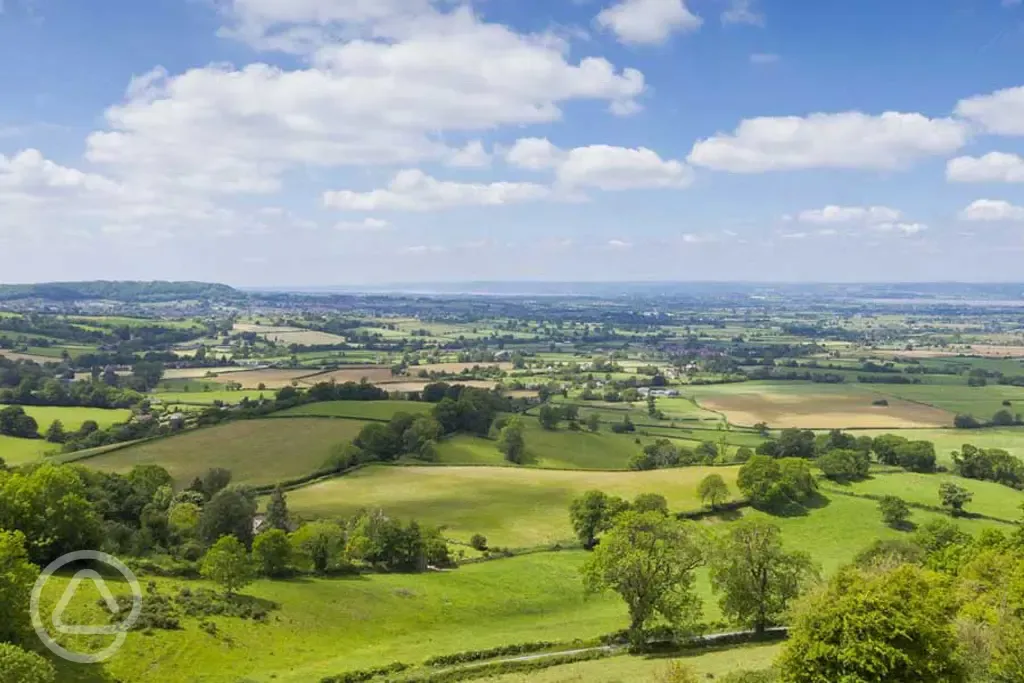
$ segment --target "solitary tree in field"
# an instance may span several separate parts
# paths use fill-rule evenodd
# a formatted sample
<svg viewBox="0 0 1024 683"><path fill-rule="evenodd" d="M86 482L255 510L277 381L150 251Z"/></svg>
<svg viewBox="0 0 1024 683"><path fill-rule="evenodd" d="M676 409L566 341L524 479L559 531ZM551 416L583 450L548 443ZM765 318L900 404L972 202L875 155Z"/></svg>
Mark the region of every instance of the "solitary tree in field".
<svg viewBox="0 0 1024 683"><path fill-rule="evenodd" d="M906 502L902 499L896 496L887 495L882 498L879 503L879 507L884 523L893 528L900 528L905 526L910 514L910 510Z"/></svg>
<svg viewBox="0 0 1024 683"><path fill-rule="evenodd" d="M254 569L245 548L237 538L229 535L221 537L209 550L203 560L201 567L202 576L221 585L230 596L237 590L251 583L254 576Z"/></svg>
<svg viewBox="0 0 1024 683"><path fill-rule="evenodd" d="M586 419L586 424L589 431L595 433L599 431L600 427L600 416L596 413L591 413Z"/></svg>
<svg viewBox="0 0 1024 683"><path fill-rule="evenodd" d="M585 588L590 592L615 591L625 602L630 616L629 637L634 647L642 647L644 627L657 615L678 627L688 626L700 616L701 603L694 590L696 568L703 562L700 532L694 523L681 521L655 512L626 511L620 515L611 529L582 568Z"/></svg>
<svg viewBox="0 0 1024 683"><path fill-rule="evenodd" d="M710 474L703 479L698 486L697 493L704 504L708 505L713 510L728 499L729 495L729 488L720 474Z"/></svg>
<svg viewBox="0 0 1024 683"><path fill-rule="evenodd" d="M973 500L973 494L966 489L958 485L948 482L940 484L939 493L943 506L949 509L953 516L962 516L964 513L964 506Z"/></svg>
<svg viewBox="0 0 1024 683"><path fill-rule="evenodd" d="M770 626L777 623L791 600L798 596L805 582L818 574L808 555L802 552L788 552L783 548L780 529L772 524L760 522L742 522L718 542L711 557L711 578L714 591L721 594L720 603L723 614L761 634Z"/></svg>
<svg viewBox="0 0 1024 683"><path fill-rule="evenodd" d="M512 417L501 430L499 436L497 444L498 449L504 454L506 460L516 464L522 464L525 456L525 439L523 433L524 430L521 419L517 417Z"/></svg>

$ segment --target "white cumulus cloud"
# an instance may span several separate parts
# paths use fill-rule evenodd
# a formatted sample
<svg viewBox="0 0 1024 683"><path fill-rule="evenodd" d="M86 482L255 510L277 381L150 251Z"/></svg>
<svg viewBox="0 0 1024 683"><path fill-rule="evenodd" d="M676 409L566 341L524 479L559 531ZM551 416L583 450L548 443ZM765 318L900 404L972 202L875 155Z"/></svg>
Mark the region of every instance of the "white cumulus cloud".
<svg viewBox="0 0 1024 683"><path fill-rule="evenodd" d="M508 162L518 167L530 170L554 169L557 185L564 189L594 188L609 191L649 188L684 188L693 182L693 171L685 164L675 160L664 160L655 152L646 148L629 148L605 145L593 145L562 150L546 139L525 138L520 140L505 154Z"/></svg>
<svg viewBox="0 0 1024 683"><path fill-rule="evenodd" d="M687 160L692 164L722 171L744 173L821 168L871 169L899 169L922 157L953 152L963 146L968 138L968 125L952 119L932 119L917 113L887 112L877 116L858 112L830 113L817 113L807 116L763 117L743 120L733 133L721 133L695 143Z"/></svg>
<svg viewBox="0 0 1024 683"><path fill-rule="evenodd" d="M536 201L547 198L551 191L546 187L533 183L498 182L488 184L480 183L464 183L438 180L417 169L410 169L399 172L386 188L363 192L344 190L332 191L324 194L324 204L329 207L348 210L365 211L389 210L394 211L432 211L464 206L496 206Z"/></svg>
<svg viewBox="0 0 1024 683"><path fill-rule="evenodd" d="M960 212L960 218L965 221L976 222L999 222L1024 221L1024 207L1015 205L1005 200L980 199L973 202Z"/></svg>
<svg viewBox="0 0 1024 683"><path fill-rule="evenodd" d="M702 19L690 11L683 0L622 0L600 12L595 20L599 25L614 32L621 42L635 44L655 44L665 42L673 32L695 31L702 25Z"/></svg>
<svg viewBox="0 0 1024 683"><path fill-rule="evenodd" d="M999 135L1016 136L1024 135L1024 86L1000 90L990 94L971 97L961 100L956 106L956 114L974 122L986 132Z"/></svg>
<svg viewBox="0 0 1024 683"><path fill-rule="evenodd" d="M899 220L902 216L902 212L896 209L882 206L858 207L850 207L830 205L820 209L805 210L796 215L797 220L804 223L821 224L864 223L870 224L883 223L891 223Z"/></svg>
<svg viewBox="0 0 1024 683"><path fill-rule="evenodd" d="M956 182L983 182L1024 183L1024 158L1015 154L996 152L992 152L980 157L974 157L966 156L953 159L947 163L946 176L949 181Z"/></svg>

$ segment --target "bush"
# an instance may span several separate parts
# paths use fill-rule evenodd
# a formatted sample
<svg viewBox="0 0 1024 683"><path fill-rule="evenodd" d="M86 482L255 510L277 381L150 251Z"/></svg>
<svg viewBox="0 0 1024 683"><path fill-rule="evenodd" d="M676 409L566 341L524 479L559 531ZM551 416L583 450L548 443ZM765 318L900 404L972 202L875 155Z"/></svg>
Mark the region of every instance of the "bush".
<svg viewBox="0 0 1024 683"><path fill-rule="evenodd" d="M954 427L961 429L976 429L982 427L982 423L972 416L963 414L957 414L954 419Z"/></svg>
<svg viewBox="0 0 1024 683"><path fill-rule="evenodd" d="M879 509L882 515L883 521L890 527L898 528L904 526L910 514L910 510L906 502L902 499L896 496L887 495L883 497L879 504Z"/></svg>
<svg viewBox="0 0 1024 683"><path fill-rule="evenodd" d="M55 683L57 674L51 664L39 655L22 649L9 643L0 643L0 683Z"/></svg>
<svg viewBox="0 0 1024 683"><path fill-rule="evenodd" d="M479 551L483 551L487 549L487 541L486 537L481 534L474 534L470 540L470 546L475 549Z"/></svg>
<svg viewBox="0 0 1024 683"><path fill-rule="evenodd" d="M360 670L355 670L342 674L321 678L319 683L363 683L378 677L400 673L409 668L409 665L399 662L395 662L386 666Z"/></svg>
<svg viewBox="0 0 1024 683"><path fill-rule="evenodd" d="M433 657L424 661L424 666L443 667L491 659L500 657L534 653L555 647L557 643L546 641L539 641L508 645L482 650L474 650Z"/></svg>

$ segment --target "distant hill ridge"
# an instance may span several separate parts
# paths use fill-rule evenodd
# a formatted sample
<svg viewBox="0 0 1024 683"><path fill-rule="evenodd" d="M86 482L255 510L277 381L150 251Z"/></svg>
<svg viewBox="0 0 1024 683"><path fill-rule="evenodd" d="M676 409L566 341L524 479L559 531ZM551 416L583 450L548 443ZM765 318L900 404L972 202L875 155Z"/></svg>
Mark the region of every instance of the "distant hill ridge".
<svg viewBox="0 0 1024 683"><path fill-rule="evenodd" d="M169 301L187 299L244 299L247 295L229 286L221 284L187 281L90 281L86 282L54 282L48 283L0 285L0 301L10 301L22 299L43 299L56 301L103 300L146 302Z"/></svg>

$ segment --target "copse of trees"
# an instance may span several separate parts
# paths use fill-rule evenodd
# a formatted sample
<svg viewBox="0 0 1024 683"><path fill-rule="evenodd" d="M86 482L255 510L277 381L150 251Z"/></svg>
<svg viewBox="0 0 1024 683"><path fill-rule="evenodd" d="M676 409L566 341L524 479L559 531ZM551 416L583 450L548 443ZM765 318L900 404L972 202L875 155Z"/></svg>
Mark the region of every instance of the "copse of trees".
<svg viewBox="0 0 1024 683"><path fill-rule="evenodd" d="M956 473L962 477L995 482L1016 488L1024 488L1024 463L1004 450L995 448L989 449L979 448L969 444L964 444L960 451L954 451L952 455Z"/></svg>
<svg viewBox="0 0 1024 683"><path fill-rule="evenodd" d="M871 463L869 454L863 451L847 449L835 449L827 452L816 460L816 464L828 479L840 482L847 482L867 478Z"/></svg>
<svg viewBox="0 0 1024 683"><path fill-rule="evenodd" d="M10 406L0 410L0 435L36 439L40 437L37 421L26 413L21 406Z"/></svg>
<svg viewBox="0 0 1024 683"><path fill-rule="evenodd" d="M772 511L780 511L791 505L802 505L810 501L817 491L817 485L812 474L807 460L796 458L785 458L777 459L762 455L756 455L740 468L737 483L746 498L757 508Z"/></svg>

